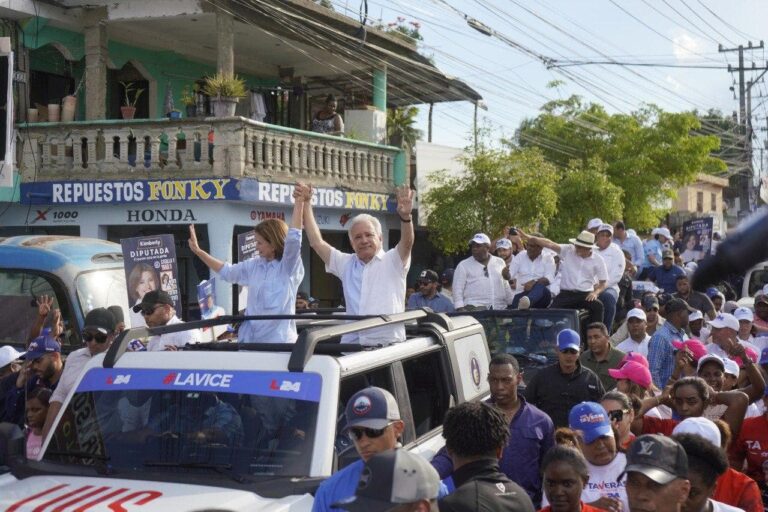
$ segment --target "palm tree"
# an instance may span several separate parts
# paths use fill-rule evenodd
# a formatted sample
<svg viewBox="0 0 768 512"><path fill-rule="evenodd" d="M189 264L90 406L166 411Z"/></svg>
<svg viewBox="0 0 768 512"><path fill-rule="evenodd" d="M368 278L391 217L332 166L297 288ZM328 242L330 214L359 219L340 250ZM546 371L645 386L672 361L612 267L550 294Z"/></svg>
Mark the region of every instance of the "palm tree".
<svg viewBox="0 0 768 512"><path fill-rule="evenodd" d="M412 106L408 107L399 107L395 109L389 109L387 113L387 133L389 144L403 148L412 149L416 142L422 135L422 131L415 128L416 120L418 113L418 108Z"/></svg>

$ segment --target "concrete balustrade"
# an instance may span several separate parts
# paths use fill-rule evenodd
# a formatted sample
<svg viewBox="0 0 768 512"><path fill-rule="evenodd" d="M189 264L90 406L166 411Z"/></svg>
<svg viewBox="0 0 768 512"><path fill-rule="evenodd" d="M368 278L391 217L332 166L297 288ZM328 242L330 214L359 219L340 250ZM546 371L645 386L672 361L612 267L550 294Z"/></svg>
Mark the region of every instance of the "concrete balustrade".
<svg viewBox="0 0 768 512"><path fill-rule="evenodd" d="M212 176L250 177L277 182L310 181L318 185L340 187L377 192L389 192L394 184L394 166L399 149L395 148L261 123L238 117L176 120L116 120L23 124L17 125L19 137L17 162L24 181L47 180L170 178Z"/></svg>

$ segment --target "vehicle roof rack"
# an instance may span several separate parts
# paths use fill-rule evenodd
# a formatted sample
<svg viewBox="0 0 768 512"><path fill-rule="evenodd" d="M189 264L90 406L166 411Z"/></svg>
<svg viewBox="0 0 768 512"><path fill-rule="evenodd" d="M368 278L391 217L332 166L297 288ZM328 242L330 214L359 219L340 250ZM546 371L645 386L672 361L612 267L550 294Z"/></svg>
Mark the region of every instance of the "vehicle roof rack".
<svg viewBox="0 0 768 512"><path fill-rule="evenodd" d="M407 322L414 320L434 323L447 330L453 329L453 322L446 315L433 312L429 307L390 315L341 315L337 314L299 315L281 315L221 316L216 318L149 328L145 326L129 329L120 333L108 350L103 361L103 367L112 368L127 350L131 340L175 332L204 328L250 320L282 320L286 319L303 320L333 320L346 322L341 324L310 327L300 332L296 343L225 343L213 342L187 345L184 350L201 350L224 351L254 350L274 352L291 352L288 367L290 371L302 372L313 353L335 354L365 350L366 348L356 344L325 344L318 347L320 343L340 336L388 325Z"/></svg>

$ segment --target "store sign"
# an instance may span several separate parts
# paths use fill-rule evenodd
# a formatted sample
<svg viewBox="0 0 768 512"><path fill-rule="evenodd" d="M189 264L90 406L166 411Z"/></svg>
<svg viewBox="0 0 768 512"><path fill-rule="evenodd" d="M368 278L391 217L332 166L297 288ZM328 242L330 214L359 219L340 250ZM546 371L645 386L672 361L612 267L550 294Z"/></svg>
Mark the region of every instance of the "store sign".
<svg viewBox="0 0 768 512"><path fill-rule="evenodd" d="M208 201L217 200L242 201L288 205L293 205L293 184L264 182L253 179L216 178L206 179L194 179L164 180L118 180L38 182L21 184L21 200L22 204L44 205L155 203L177 201ZM315 187L312 204L317 209L329 208L358 211L396 212L396 204L393 197L387 194L322 187Z"/></svg>
<svg viewBox="0 0 768 512"><path fill-rule="evenodd" d="M251 210L250 215L251 220L256 221L261 221L269 219L277 219L285 221L285 212L273 211L267 211Z"/></svg>
<svg viewBox="0 0 768 512"><path fill-rule="evenodd" d="M146 223L159 222L163 223L174 222L182 222L186 223L198 221L191 209L160 209L156 210L148 209L130 209L126 211L126 222L131 223Z"/></svg>

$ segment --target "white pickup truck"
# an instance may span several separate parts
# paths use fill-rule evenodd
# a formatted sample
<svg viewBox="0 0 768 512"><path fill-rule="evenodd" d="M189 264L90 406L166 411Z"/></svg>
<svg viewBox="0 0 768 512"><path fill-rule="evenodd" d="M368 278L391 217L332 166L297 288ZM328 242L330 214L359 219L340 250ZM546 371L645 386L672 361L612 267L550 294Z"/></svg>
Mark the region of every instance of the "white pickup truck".
<svg viewBox="0 0 768 512"><path fill-rule="evenodd" d="M151 329L133 329L120 336L105 354L93 357L63 406L37 460L28 460L24 453L24 440L17 426L0 424L0 464L8 468L0 477L0 509L12 511L160 511L165 512L214 510L251 511L310 511L318 483L357 458L353 444L342 433L346 401L358 390L371 385L387 388L397 399L406 428L402 440L404 447L429 458L442 446L442 420L447 409L460 402L487 398L489 390L485 377L490 357L482 327L471 317L452 317L421 310L345 323L319 316L305 325L296 344L199 344L177 352L126 352L130 339L233 320L229 317ZM408 340L385 347L369 349L338 342L341 334L405 321Z"/></svg>

